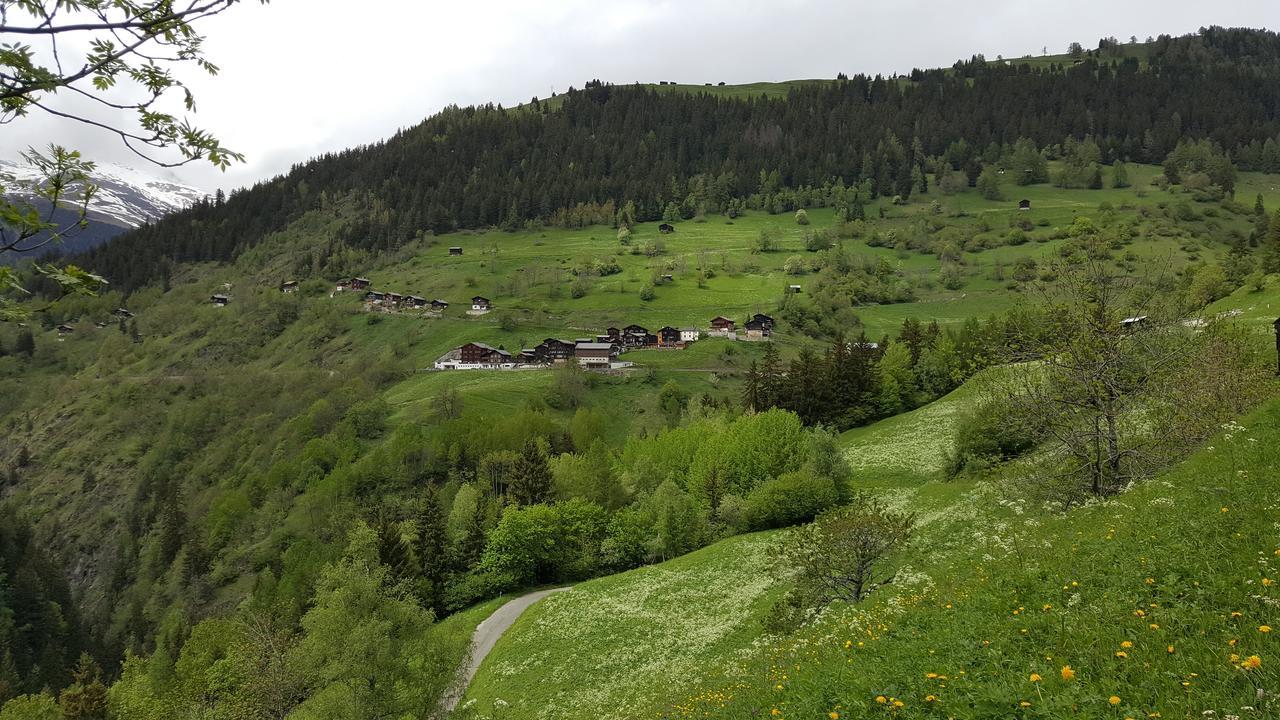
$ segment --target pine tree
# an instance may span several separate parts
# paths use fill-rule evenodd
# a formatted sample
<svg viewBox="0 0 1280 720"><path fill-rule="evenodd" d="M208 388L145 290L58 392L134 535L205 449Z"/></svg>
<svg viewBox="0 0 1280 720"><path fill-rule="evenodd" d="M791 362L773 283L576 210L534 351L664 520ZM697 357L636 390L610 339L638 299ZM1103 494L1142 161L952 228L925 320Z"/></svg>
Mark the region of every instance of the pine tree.
<svg viewBox="0 0 1280 720"><path fill-rule="evenodd" d="M440 501L439 492L433 488L428 488L424 493L417 514L417 533L413 549L417 565L420 569L425 585L423 589L423 601L439 613L444 612L444 590L448 567L447 538L447 519Z"/></svg>
<svg viewBox="0 0 1280 720"><path fill-rule="evenodd" d="M547 459L537 441L531 438L525 444L511 484L508 490L509 497L519 505L529 505L543 503L550 500L552 478Z"/></svg>
<svg viewBox="0 0 1280 720"><path fill-rule="evenodd" d="M398 580L404 580L412 578L415 574L414 559L408 545L404 540L399 523L387 517L380 517L376 524L378 557L381 564L386 566L390 569L392 577Z"/></svg>
<svg viewBox="0 0 1280 720"><path fill-rule="evenodd" d="M18 334L15 346L15 354L25 355L29 358L34 354L35 348L35 342L33 334L29 329L23 328Z"/></svg>
<svg viewBox="0 0 1280 720"><path fill-rule="evenodd" d="M107 720L107 686L102 682L100 666L86 653L82 652L72 673L73 682L59 694L58 704L66 720Z"/></svg>
<svg viewBox="0 0 1280 720"><path fill-rule="evenodd" d="M779 355L776 346L771 342L767 344L759 366L759 387L758 391L759 403L756 409L767 409L778 405L781 397L781 371Z"/></svg>
<svg viewBox="0 0 1280 720"><path fill-rule="evenodd" d="M752 360L744 383L743 398L742 404L745 409L752 412L761 410L760 381L756 360Z"/></svg>

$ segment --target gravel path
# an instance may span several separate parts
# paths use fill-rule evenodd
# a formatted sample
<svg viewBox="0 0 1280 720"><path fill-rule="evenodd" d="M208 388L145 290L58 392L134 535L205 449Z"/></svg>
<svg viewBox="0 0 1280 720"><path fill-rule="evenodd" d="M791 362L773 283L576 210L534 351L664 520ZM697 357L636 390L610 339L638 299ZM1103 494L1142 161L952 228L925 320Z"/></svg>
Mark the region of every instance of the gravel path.
<svg viewBox="0 0 1280 720"><path fill-rule="evenodd" d="M519 617L528 608L549 594L566 591L572 588L565 587L533 592L508 601L478 625L474 633L466 664L459 671L458 677L453 686L442 699L440 716L444 717L451 713L461 699L482 662L502 635Z"/></svg>

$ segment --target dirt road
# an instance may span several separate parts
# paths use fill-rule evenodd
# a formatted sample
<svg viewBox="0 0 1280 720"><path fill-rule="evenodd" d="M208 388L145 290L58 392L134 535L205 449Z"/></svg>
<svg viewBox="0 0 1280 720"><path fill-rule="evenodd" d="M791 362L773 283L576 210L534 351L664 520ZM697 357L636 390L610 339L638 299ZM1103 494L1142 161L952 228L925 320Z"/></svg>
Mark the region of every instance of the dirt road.
<svg viewBox="0 0 1280 720"><path fill-rule="evenodd" d="M453 688L442 698L440 716L445 717L454 709L466 690L482 662L501 636L519 617L528 608L549 594L571 590L566 587L532 592L509 601L496 610L493 614L478 625L474 633L468 657L458 676Z"/></svg>

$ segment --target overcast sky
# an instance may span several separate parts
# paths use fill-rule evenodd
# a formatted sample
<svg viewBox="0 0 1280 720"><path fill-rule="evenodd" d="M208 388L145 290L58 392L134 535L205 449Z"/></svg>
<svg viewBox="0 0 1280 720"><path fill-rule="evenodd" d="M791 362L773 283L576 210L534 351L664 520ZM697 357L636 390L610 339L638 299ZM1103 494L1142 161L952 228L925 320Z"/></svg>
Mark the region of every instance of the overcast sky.
<svg viewBox="0 0 1280 720"><path fill-rule="evenodd" d="M207 55L223 71L216 77L185 75L198 100L197 125L211 129L229 147L245 153L248 161L223 174L203 164L174 170L177 178L208 190L252 184L317 154L377 141L447 106L494 102L512 105L597 78L614 83L659 81L740 83L835 76L839 72L891 73L946 65L979 52L989 57L1062 52L1071 40L1093 48L1099 38L1188 33L1206 25L1280 27L1278 0L1235 0L1213 3L1185 0L960 0L787 0L625 1L573 0L439 2L431 0L274 0L267 7L248 0L204 25ZM0 157L11 157L30 144L56 142L81 149L94 158L146 167L104 132L34 114L0 129Z"/></svg>

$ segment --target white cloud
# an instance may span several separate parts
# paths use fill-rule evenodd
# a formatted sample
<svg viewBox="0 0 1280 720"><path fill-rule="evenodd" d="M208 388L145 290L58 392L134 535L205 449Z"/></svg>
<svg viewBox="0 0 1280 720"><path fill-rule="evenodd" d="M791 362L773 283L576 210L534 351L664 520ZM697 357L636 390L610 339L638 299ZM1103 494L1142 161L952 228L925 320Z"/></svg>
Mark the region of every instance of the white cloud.
<svg viewBox="0 0 1280 720"><path fill-rule="evenodd" d="M206 166L188 166L176 171L181 178L207 188L240 186L276 174L314 155L380 140L450 104L497 102L512 105L597 78L618 83L661 81L734 83L833 76L838 72L890 73L943 65L978 52L1013 57L1042 51L1060 52L1072 40L1092 47L1099 37L1187 33L1208 24L1262 26L1278 19L1272 0L1238 0L1227 7L1180 0L1117 3L1101 0L1054 3L1019 0L978 0L966 3L908 0L893 3L806 0L671 2L561 0L557 2L478 1L442 3L413 0L276 0L266 7L248 1L206 24L206 50L223 71L214 78L185 73L199 101L197 124L212 129L230 147L247 153L248 161L224 175ZM0 154L10 155L28 144L54 141L77 147L101 159L130 161L127 152L104 133L35 115L6 126L0 136Z"/></svg>

